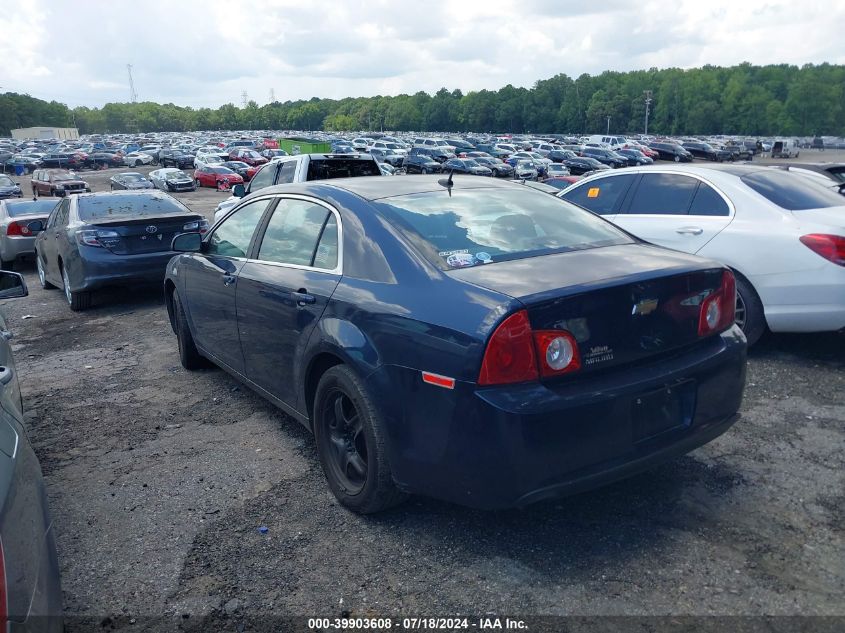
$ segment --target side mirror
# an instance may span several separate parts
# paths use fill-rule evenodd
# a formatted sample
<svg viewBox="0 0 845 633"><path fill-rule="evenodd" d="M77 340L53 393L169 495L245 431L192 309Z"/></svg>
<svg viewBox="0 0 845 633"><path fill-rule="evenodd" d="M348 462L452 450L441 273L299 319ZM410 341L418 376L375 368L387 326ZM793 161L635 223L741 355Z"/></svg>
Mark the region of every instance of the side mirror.
<svg viewBox="0 0 845 633"><path fill-rule="evenodd" d="M0 272L0 299L24 297L28 295L28 290L23 276L19 273L4 270Z"/></svg>
<svg viewBox="0 0 845 633"><path fill-rule="evenodd" d="M198 233L183 233L177 235L172 239L171 246L171 250L178 252L200 252L202 245L202 236Z"/></svg>
<svg viewBox="0 0 845 633"><path fill-rule="evenodd" d="M236 184L232 190L233 195L238 198L242 198L246 195L245 186L242 184Z"/></svg>
<svg viewBox="0 0 845 633"><path fill-rule="evenodd" d="M35 220L30 222L26 225L30 232L34 233L43 231L44 228L42 220Z"/></svg>

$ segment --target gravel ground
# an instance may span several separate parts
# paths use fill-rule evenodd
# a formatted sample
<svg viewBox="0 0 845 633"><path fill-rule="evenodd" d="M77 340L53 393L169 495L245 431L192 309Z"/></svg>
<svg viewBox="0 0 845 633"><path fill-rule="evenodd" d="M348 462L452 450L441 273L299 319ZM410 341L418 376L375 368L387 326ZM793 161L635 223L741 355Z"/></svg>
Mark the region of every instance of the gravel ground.
<svg viewBox="0 0 845 633"><path fill-rule="evenodd" d="M309 432L219 369L188 373L181 368L160 291L100 293L88 313L71 313L58 290L40 290L32 265L23 264L31 295L2 304L13 339L31 438L41 461L55 518L69 630L88 630L94 624L136 630L146 615L173 615L185 629L208 630L236 625L246 615L450 615L459 614L682 615L845 615L845 486L843 482L845 434L845 335L767 335L750 354L742 421L713 443L642 475L596 491L518 511L484 513L419 498L378 517L359 517L340 508L327 489ZM227 194L206 190L179 195L191 208L212 217L214 205ZM111 171L85 174L95 191L106 189Z"/></svg>

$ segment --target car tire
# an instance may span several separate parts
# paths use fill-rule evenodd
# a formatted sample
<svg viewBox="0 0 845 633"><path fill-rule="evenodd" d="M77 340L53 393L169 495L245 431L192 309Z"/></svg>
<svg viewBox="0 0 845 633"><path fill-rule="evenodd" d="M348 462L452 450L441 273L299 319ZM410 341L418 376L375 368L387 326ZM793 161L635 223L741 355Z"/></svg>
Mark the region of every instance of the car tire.
<svg viewBox="0 0 845 633"><path fill-rule="evenodd" d="M195 189L198 188L200 188L202 185L199 179L195 179Z"/></svg>
<svg viewBox="0 0 845 633"><path fill-rule="evenodd" d="M91 295L90 291L74 292L70 290L69 278L63 265L61 268L64 294L71 310L77 312L87 310L91 305Z"/></svg>
<svg viewBox="0 0 845 633"><path fill-rule="evenodd" d="M179 354L181 364L185 369L190 371L209 366L209 362L198 352L185 315L178 293L174 290L172 298L173 303L175 327Z"/></svg>
<svg viewBox="0 0 845 633"><path fill-rule="evenodd" d="M142 164L140 160L136 160L134 163L134 167L138 167Z"/></svg>
<svg viewBox="0 0 845 633"><path fill-rule="evenodd" d="M401 503L408 496L397 488L393 480L387 457L384 424L364 385L354 372L344 365L338 365L327 370L320 379L316 392L313 409L313 425L319 458L331 491L342 505L356 513L367 514L378 512Z"/></svg>
<svg viewBox="0 0 845 633"><path fill-rule="evenodd" d="M46 274L42 264L41 259L36 252L36 265L39 282L40 286L45 290L53 289L56 287L46 279Z"/></svg>
<svg viewBox="0 0 845 633"><path fill-rule="evenodd" d="M767 327L762 303L753 287L742 277L736 274L737 302L737 323L743 331L750 346L754 345L766 331Z"/></svg>
<svg viewBox="0 0 845 633"><path fill-rule="evenodd" d="M676 162L680 162L681 160L681 159L680 155L675 155L674 157L674 161Z"/></svg>

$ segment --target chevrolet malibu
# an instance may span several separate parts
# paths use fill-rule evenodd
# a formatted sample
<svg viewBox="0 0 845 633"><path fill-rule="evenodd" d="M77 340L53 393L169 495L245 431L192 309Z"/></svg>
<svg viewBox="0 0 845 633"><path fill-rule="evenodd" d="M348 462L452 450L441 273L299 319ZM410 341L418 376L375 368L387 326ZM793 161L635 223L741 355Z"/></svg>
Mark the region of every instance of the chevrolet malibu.
<svg viewBox="0 0 845 633"><path fill-rule="evenodd" d="M184 368L195 369L211 360L314 431L319 458L331 491L345 507L362 513L379 512L413 492L484 509L517 506L598 486L690 451L723 433L736 421L745 379L746 340L734 324L735 290L733 273L716 262L646 244L590 212L516 183L470 177L402 176L391 178L354 178L267 187L245 198L205 234L176 235L165 281L166 305Z"/></svg>

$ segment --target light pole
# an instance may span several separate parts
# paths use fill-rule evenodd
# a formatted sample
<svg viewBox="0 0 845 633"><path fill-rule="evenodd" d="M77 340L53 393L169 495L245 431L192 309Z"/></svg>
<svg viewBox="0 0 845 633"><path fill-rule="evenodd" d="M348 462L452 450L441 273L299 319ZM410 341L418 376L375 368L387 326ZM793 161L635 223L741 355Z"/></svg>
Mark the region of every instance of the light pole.
<svg viewBox="0 0 845 633"><path fill-rule="evenodd" d="M609 135L610 126L611 116L609 115L606 117L607 121L607 129L606 134Z"/></svg>
<svg viewBox="0 0 845 633"><path fill-rule="evenodd" d="M653 91L649 90L644 91L645 101L645 117L644 134L647 135L648 133L648 126L649 108L652 101L652 92Z"/></svg>

